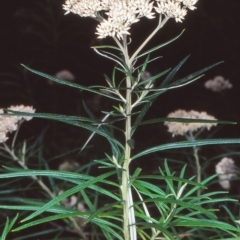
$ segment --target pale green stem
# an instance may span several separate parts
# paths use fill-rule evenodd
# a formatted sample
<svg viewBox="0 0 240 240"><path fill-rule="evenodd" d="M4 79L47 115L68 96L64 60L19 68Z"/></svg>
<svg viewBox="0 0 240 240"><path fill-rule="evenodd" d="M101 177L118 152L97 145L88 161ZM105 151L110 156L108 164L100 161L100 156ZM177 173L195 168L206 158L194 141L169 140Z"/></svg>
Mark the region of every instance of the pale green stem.
<svg viewBox="0 0 240 240"><path fill-rule="evenodd" d="M122 183L121 187L123 204L123 224L124 240L136 240L137 238L135 220L135 216L133 207L133 203L131 189L129 178L130 174L129 173L129 167L131 159L131 148L128 143L131 139L131 133L132 127L131 123L132 105L132 84L130 76L126 76L126 101L125 112L126 116L125 125L125 158L123 166L122 179ZM138 54L156 33L162 28L169 18L166 16L162 22L161 15L160 14L158 26L156 28L146 39L130 58L128 54L127 39L126 34L123 38L123 44L120 43L117 38L113 38L119 47L122 51L125 59L125 62L129 70L132 71L133 66L133 62Z"/></svg>
<svg viewBox="0 0 240 240"><path fill-rule="evenodd" d="M131 65L132 63L135 59L135 58L139 53L151 39L165 24L169 19L169 17L165 17L163 21L162 20L162 16L160 13L159 18L159 22L157 27L156 28L146 39L135 52L131 57L129 61Z"/></svg>
<svg viewBox="0 0 240 240"><path fill-rule="evenodd" d="M126 76L126 93L125 112L126 116L125 125L125 159L123 164L122 179L121 187L123 206L123 228L124 240L137 240L135 221L135 217L134 213L132 195L131 191L131 187L129 177L130 176L129 171L129 167L131 159L131 148L128 142L131 138L131 113L132 95L131 87L132 85L130 76ZM132 66L129 60L127 41L126 34L123 38L123 45L116 39L114 38L117 44L123 52L123 55L125 59L125 62L128 67L128 69L132 70Z"/></svg>
<svg viewBox="0 0 240 240"><path fill-rule="evenodd" d="M195 147L193 147L193 151L196 165L197 177L197 183L201 183L201 164L200 164L198 152L199 148ZM198 196L200 196L201 192L200 188L199 190L198 188L197 195Z"/></svg>
<svg viewBox="0 0 240 240"><path fill-rule="evenodd" d="M15 134L14 135L12 142L12 146L11 144L12 150L14 148L16 139L17 139L18 134L21 124L21 123L25 120L21 121L18 123L18 127Z"/></svg>
<svg viewBox="0 0 240 240"><path fill-rule="evenodd" d="M199 160L199 156L198 154L199 148L197 147L193 147L193 155L195 159L196 168L197 182L197 183L201 183L201 165ZM189 137L192 142L193 140L194 142L195 138L190 130L190 137ZM198 188L197 195L198 196L200 196L201 192L200 188L199 190Z"/></svg>

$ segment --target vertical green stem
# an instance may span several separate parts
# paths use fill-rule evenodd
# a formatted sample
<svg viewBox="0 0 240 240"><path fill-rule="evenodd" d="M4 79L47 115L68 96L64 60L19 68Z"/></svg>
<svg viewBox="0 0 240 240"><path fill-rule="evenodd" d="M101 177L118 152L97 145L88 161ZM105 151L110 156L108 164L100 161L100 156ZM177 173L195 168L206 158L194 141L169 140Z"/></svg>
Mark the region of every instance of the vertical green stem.
<svg viewBox="0 0 240 240"><path fill-rule="evenodd" d="M134 209L133 208L133 202L130 183L129 178L130 174L129 173L129 167L131 159L131 147L129 143L131 140L131 133L132 127L131 123L132 105L132 83L129 74L126 77L126 101L125 112L126 116L125 125L125 155L123 167L121 189L122 193L123 207L123 224L124 240L136 240L137 238ZM158 31L162 28L169 18L166 16L162 22L162 19L160 15L158 25L156 28L146 39L129 59L128 51L127 36L123 36L123 44L120 43L117 38L114 38L115 41L121 50L122 50L125 61L131 75L133 67L133 63L138 54L143 48Z"/></svg>
<svg viewBox="0 0 240 240"><path fill-rule="evenodd" d="M197 183L201 183L201 164L200 164L198 152L199 148L197 147L193 147L193 154L195 159L196 169L197 179ZM187 135L187 139L193 141L195 141L195 138L192 132L190 130L189 135L188 137ZM200 188L199 190L198 188L197 195L198 196L200 196L201 192Z"/></svg>
<svg viewBox="0 0 240 240"><path fill-rule="evenodd" d="M163 21L162 19L162 15L160 13L159 17L159 21L158 25L154 30L145 40L140 46L133 54L130 59L130 63L132 63L135 59L135 58L145 46L151 39L165 24L169 19L169 17L165 17Z"/></svg>
<svg viewBox="0 0 240 240"><path fill-rule="evenodd" d="M199 159L198 150L200 150L196 147L193 147L193 151L196 165L197 177L197 183L201 183L201 165ZM200 196L201 192L200 188L199 190L198 188L197 195L198 196Z"/></svg>
<svg viewBox="0 0 240 240"><path fill-rule="evenodd" d="M125 154L123 166L122 177L122 186L121 186L123 205L123 221L124 240L135 240L136 238L135 221L134 210L132 206L133 204L131 189L129 178L130 174L129 173L129 168L131 157L131 147L128 143L129 140L131 140L131 127L132 129L131 120L131 112L132 96L132 92L131 90L132 84L130 76L126 75L126 101L125 112L126 116L125 125ZM132 67L129 60L127 44L127 38L128 37L124 36L123 41L123 52L126 65L131 72Z"/></svg>

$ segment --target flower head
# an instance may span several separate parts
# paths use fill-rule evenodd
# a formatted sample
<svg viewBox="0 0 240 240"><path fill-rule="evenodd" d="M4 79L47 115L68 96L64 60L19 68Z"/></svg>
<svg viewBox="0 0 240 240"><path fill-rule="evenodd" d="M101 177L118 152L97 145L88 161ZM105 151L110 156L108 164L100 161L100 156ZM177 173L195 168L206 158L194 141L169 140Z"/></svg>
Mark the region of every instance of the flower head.
<svg viewBox="0 0 240 240"><path fill-rule="evenodd" d="M192 132L196 131L200 129L204 129L205 128L209 130L212 126L216 126L218 124L216 123L207 123L201 122L197 123L179 122L165 122L164 125L168 126L168 130L173 136L178 135L183 135L187 133L188 132ZM193 110L186 112L188 111L182 110L178 110L176 111L171 113L166 117L171 118L180 118L197 119L212 120L216 120L216 118L210 115L209 115L205 112L198 112Z"/></svg>
<svg viewBox="0 0 240 240"><path fill-rule="evenodd" d="M176 20L176 22L182 22L182 21L187 13L187 11L186 9L181 7L180 2L176 1L167 1L161 0L157 3L157 7L155 7L156 12L160 13L158 14L163 14L167 17L171 18L175 18Z"/></svg>
<svg viewBox="0 0 240 240"><path fill-rule="evenodd" d="M75 76L68 70L64 69L60 71L55 74L56 77L58 78L72 82L75 81Z"/></svg>
<svg viewBox="0 0 240 240"><path fill-rule="evenodd" d="M82 17L90 17L95 19L100 22L96 29L96 33L98 36L98 38L104 38L108 36L112 37L116 37L120 40L125 34L129 35L130 26L134 23L138 22L140 18L145 17L151 19L155 17L155 12L162 14L166 17L171 18L175 18L177 22L182 22L182 21L187 13L187 9L193 10L197 7L194 6L198 0L131 0L66 0L64 6L63 4L63 9L67 11L66 14L70 12L80 15Z"/></svg>
<svg viewBox="0 0 240 240"><path fill-rule="evenodd" d="M0 143L4 142L8 139L7 134L7 133L11 132L10 133L17 130L19 122L22 120L26 120L28 121L32 119L32 117L24 116L0 116ZM9 110L16 111L31 113L34 113L35 111L32 106L28 106L20 105L18 106L10 106ZM4 113L3 109L0 109L0 113L2 114Z"/></svg>
<svg viewBox="0 0 240 240"><path fill-rule="evenodd" d="M221 161L215 166L215 170L218 175L219 173L219 183L222 187L222 188L227 190L230 189L230 179L236 177L236 167L233 160L230 158L224 157L226 158L221 159Z"/></svg>
<svg viewBox="0 0 240 240"><path fill-rule="evenodd" d="M204 83L205 87L206 88L213 91L214 92L219 92L226 89L230 89L232 88L232 84L228 81L230 80L225 80L224 77L220 76L216 76L216 77L213 78L215 79L211 79Z"/></svg>
<svg viewBox="0 0 240 240"><path fill-rule="evenodd" d="M80 167L80 164L77 162L73 160L67 160L65 161L59 165L58 169L62 171L68 171L72 172L76 170L76 169Z"/></svg>

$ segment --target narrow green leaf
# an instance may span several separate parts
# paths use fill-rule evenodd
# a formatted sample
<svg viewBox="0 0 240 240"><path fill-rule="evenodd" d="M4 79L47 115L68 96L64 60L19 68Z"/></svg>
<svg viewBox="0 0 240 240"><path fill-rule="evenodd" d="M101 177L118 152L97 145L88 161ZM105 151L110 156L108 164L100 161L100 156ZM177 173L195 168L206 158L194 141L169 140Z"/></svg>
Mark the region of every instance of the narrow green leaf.
<svg viewBox="0 0 240 240"><path fill-rule="evenodd" d="M0 237L1 240L5 240L7 235L9 231L9 220L8 216L3 230L3 232L1 238Z"/></svg>
<svg viewBox="0 0 240 240"><path fill-rule="evenodd" d="M140 176L137 178L142 179L150 179L155 180L153 179L158 180L170 180L168 179L173 180L179 182L179 181L184 183L188 183L188 184L192 185L202 188L206 188L205 186L199 183L189 180L185 179L172 176L166 176L150 175L146 175L144 176Z"/></svg>
<svg viewBox="0 0 240 240"><path fill-rule="evenodd" d="M122 203L120 200L119 202L115 202L110 204L106 204L101 208L96 211L91 215L89 217L86 221L85 223L87 224L87 223L92 221L92 219L93 219L100 214L105 211L112 208L117 205L121 205ZM109 216L109 212L108 210L108 214Z"/></svg>
<svg viewBox="0 0 240 240"><path fill-rule="evenodd" d="M216 120L202 119L198 119L180 118L155 118L150 120L144 121L138 124L138 126L151 124L155 123L166 122L175 122L192 123L210 123L227 124L237 124L237 122L228 121L222 120Z"/></svg>
<svg viewBox="0 0 240 240"><path fill-rule="evenodd" d="M109 45L102 45L98 46L91 46L91 48L101 49L108 48L116 50L121 51L121 49L117 47Z"/></svg>
<svg viewBox="0 0 240 240"><path fill-rule="evenodd" d="M170 83L171 81L182 66L187 60L190 56L189 54L188 56L187 56L175 67L174 68L168 75L161 84L160 87L163 87Z"/></svg>
<svg viewBox="0 0 240 240"><path fill-rule="evenodd" d="M89 187L89 186L93 185L98 182L114 174L115 172L116 171L112 172L106 173L95 178L84 183L79 186L76 186L68 190L62 194L61 194L46 204L41 208L29 216L23 219L21 222L24 222L29 220L39 215L47 210L59 202L68 197L76 193L77 192Z"/></svg>
<svg viewBox="0 0 240 240"><path fill-rule="evenodd" d="M133 180L134 182L135 180L141 172L143 170L139 168L137 168L134 172L131 177L131 182Z"/></svg>
<svg viewBox="0 0 240 240"><path fill-rule="evenodd" d="M178 236L175 236L170 233L167 229L163 227L159 224L150 223L146 222L139 222L135 225L139 226L139 228L144 229L151 229L153 228L159 230L161 234L162 233L165 237L168 237L165 239L171 240L175 239L179 239Z"/></svg>
<svg viewBox="0 0 240 240"><path fill-rule="evenodd" d="M178 142L167 144L165 144L150 148L139 153L132 157L132 160L148 154L165 150L183 148L196 147L203 146L225 144L240 144L240 138L235 138L237 139L207 139L203 140L187 141Z"/></svg>
<svg viewBox="0 0 240 240"><path fill-rule="evenodd" d="M49 176L57 178L65 178L66 180L69 179L89 180L94 179L94 177L87 175L78 173L61 171L53 170L27 170L19 168L11 168L3 166L6 169L10 171L13 171L13 173L8 173L0 174L0 179L18 177L30 177L34 175L37 176Z"/></svg>
<svg viewBox="0 0 240 240"><path fill-rule="evenodd" d="M69 120L68 117L68 116L53 114L39 113L41 114L35 113L31 113L33 114L27 113L22 112L10 111L14 113L10 114L0 114L1 115L9 116L14 115L15 112L17 116L18 115L25 116L30 116L32 117L48 119L52 120L56 120L62 122L79 127L86 129L92 132L94 132L104 137L109 141L112 143L114 143L123 149L124 149L123 145L113 137L107 133L106 129L102 130L102 129L92 125L93 122L96 126L98 124L105 125L103 124L108 124L110 123L105 123L100 121L96 122L96 120L91 120L90 118L90 124L84 123L82 123L76 120L79 117L73 116L69 116L70 119L75 119L73 120ZM84 118L85 120L88 118Z"/></svg>
<svg viewBox="0 0 240 240"><path fill-rule="evenodd" d="M240 233L240 229L233 226L227 223L222 222L215 220L199 219L193 218L187 217L189 218L183 217L179 217L181 220L173 224L176 226L191 227L214 228L220 229L224 231L225 230L229 230Z"/></svg>
<svg viewBox="0 0 240 240"><path fill-rule="evenodd" d="M143 64L142 65L141 73L144 73L146 70L146 68L149 62L150 54L148 54Z"/></svg>
<svg viewBox="0 0 240 240"><path fill-rule="evenodd" d="M215 219L218 218L213 213L206 209L197 205L196 205L182 201L183 200L179 200L168 198L163 198L160 197L156 198L145 199L142 201L138 201L134 203L134 206L137 205L144 203L151 202L160 202L166 203L175 204L182 207L186 210L186 209L190 210L190 209L198 211L198 212Z"/></svg>
<svg viewBox="0 0 240 240"><path fill-rule="evenodd" d="M0 209L18 210L21 211L34 211L38 210L42 207L44 203L41 203L41 206L39 203L39 206L34 206L26 205L28 206L22 205L0 205ZM54 206L50 208L45 212L48 212L57 213L61 214L76 213L77 211L64 207L60 206Z"/></svg>
<svg viewBox="0 0 240 240"><path fill-rule="evenodd" d="M185 83L193 81L193 80L198 78L204 75L203 74L203 73L220 64L224 62L218 62L216 63L211 65L195 72L191 74L190 74L187 76L175 81L172 83L166 86L163 87L168 88L170 88L171 87L185 84Z"/></svg>
<svg viewBox="0 0 240 240"><path fill-rule="evenodd" d="M156 51L156 50L161 48L176 40L177 39L182 35L185 30L183 30L180 34L166 42L159 45L153 48L152 48L145 52L135 57L135 59L137 59L150 53Z"/></svg>
<svg viewBox="0 0 240 240"><path fill-rule="evenodd" d="M98 225L105 235L106 239L108 240L112 240L114 235L117 239L121 240L124 240L116 231L112 229L112 225L109 225L109 222L105 221L100 221L102 222L93 222L97 225ZM120 228L117 230L121 232L123 230ZM118 226L114 224L114 227L117 228Z"/></svg>
<svg viewBox="0 0 240 240"><path fill-rule="evenodd" d="M33 226L48 222L51 222L56 220L63 219L71 217L79 217L86 218L90 215L89 214L88 212L74 212L76 213L60 214L59 214L43 218L39 220L33 221L25 224L19 227L12 230L14 232L16 232Z"/></svg>
<svg viewBox="0 0 240 240"><path fill-rule="evenodd" d="M60 84L66 85L68 86L82 90L88 91L100 95L119 101L120 99L108 94L105 94L105 93L101 91L93 90L93 89L89 87L85 87L81 85L68 81L54 77L50 75L43 73L39 71L34 70L28 67L23 64L21 64L22 66L31 72L36 74L44 78L51 80Z"/></svg>
<svg viewBox="0 0 240 240"><path fill-rule="evenodd" d="M71 116L58 114L40 113L30 113L26 112L14 111L9 109L5 109L10 113L1 113L0 115L5 116L27 116L46 119L51 119L61 121L69 121L67 120L73 121L77 121L91 123L100 124L101 122L101 121L94 119L87 118L78 116Z"/></svg>
<svg viewBox="0 0 240 240"><path fill-rule="evenodd" d="M18 213L15 218L10 222L9 223L9 218L7 218L2 234L0 238L1 240L5 240L8 234L11 230L16 221L18 217Z"/></svg>
<svg viewBox="0 0 240 240"><path fill-rule="evenodd" d="M166 195L164 191L162 190L157 186L148 182L140 180L135 180L133 184L136 188L136 189L140 191L144 194L143 188L146 189L151 190L149 191L153 192L159 196L166 197Z"/></svg>
<svg viewBox="0 0 240 240"><path fill-rule="evenodd" d="M171 70L169 69L166 70L158 74L156 74L156 75L149 78L145 80L140 81L137 85L137 87L141 86L141 85L149 83L147 82L152 82L158 79L162 76L169 72Z"/></svg>
<svg viewBox="0 0 240 240"><path fill-rule="evenodd" d="M148 63L148 64L157 60L163 57L161 56L156 57L154 58L149 60ZM134 68L134 72L138 69L143 67L145 63L139 65Z"/></svg>

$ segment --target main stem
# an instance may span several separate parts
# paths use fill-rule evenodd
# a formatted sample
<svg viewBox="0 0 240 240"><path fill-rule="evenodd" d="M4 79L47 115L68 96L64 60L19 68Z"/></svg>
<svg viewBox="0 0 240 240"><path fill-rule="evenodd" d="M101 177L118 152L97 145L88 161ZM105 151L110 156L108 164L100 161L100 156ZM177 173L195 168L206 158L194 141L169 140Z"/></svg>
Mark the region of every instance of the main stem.
<svg viewBox="0 0 240 240"><path fill-rule="evenodd" d="M131 111L132 97L132 93L131 89L132 85L130 76L126 76L126 102L125 111L126 115L125 126L125 156L123 165L122 178L122 184L121 188L122 192L123 208L123 221L124 240L135 240L136 238L135 220L131 190L131 186L129 178L130 174L129 173L129 167L131 159L131 145L128 143L131 139L131 127L132 129L131 120ZM125 35L123 41L123 46L125 62L130 72L132 68L129 58L128 53L127 42L127 38Z"/></svg>

